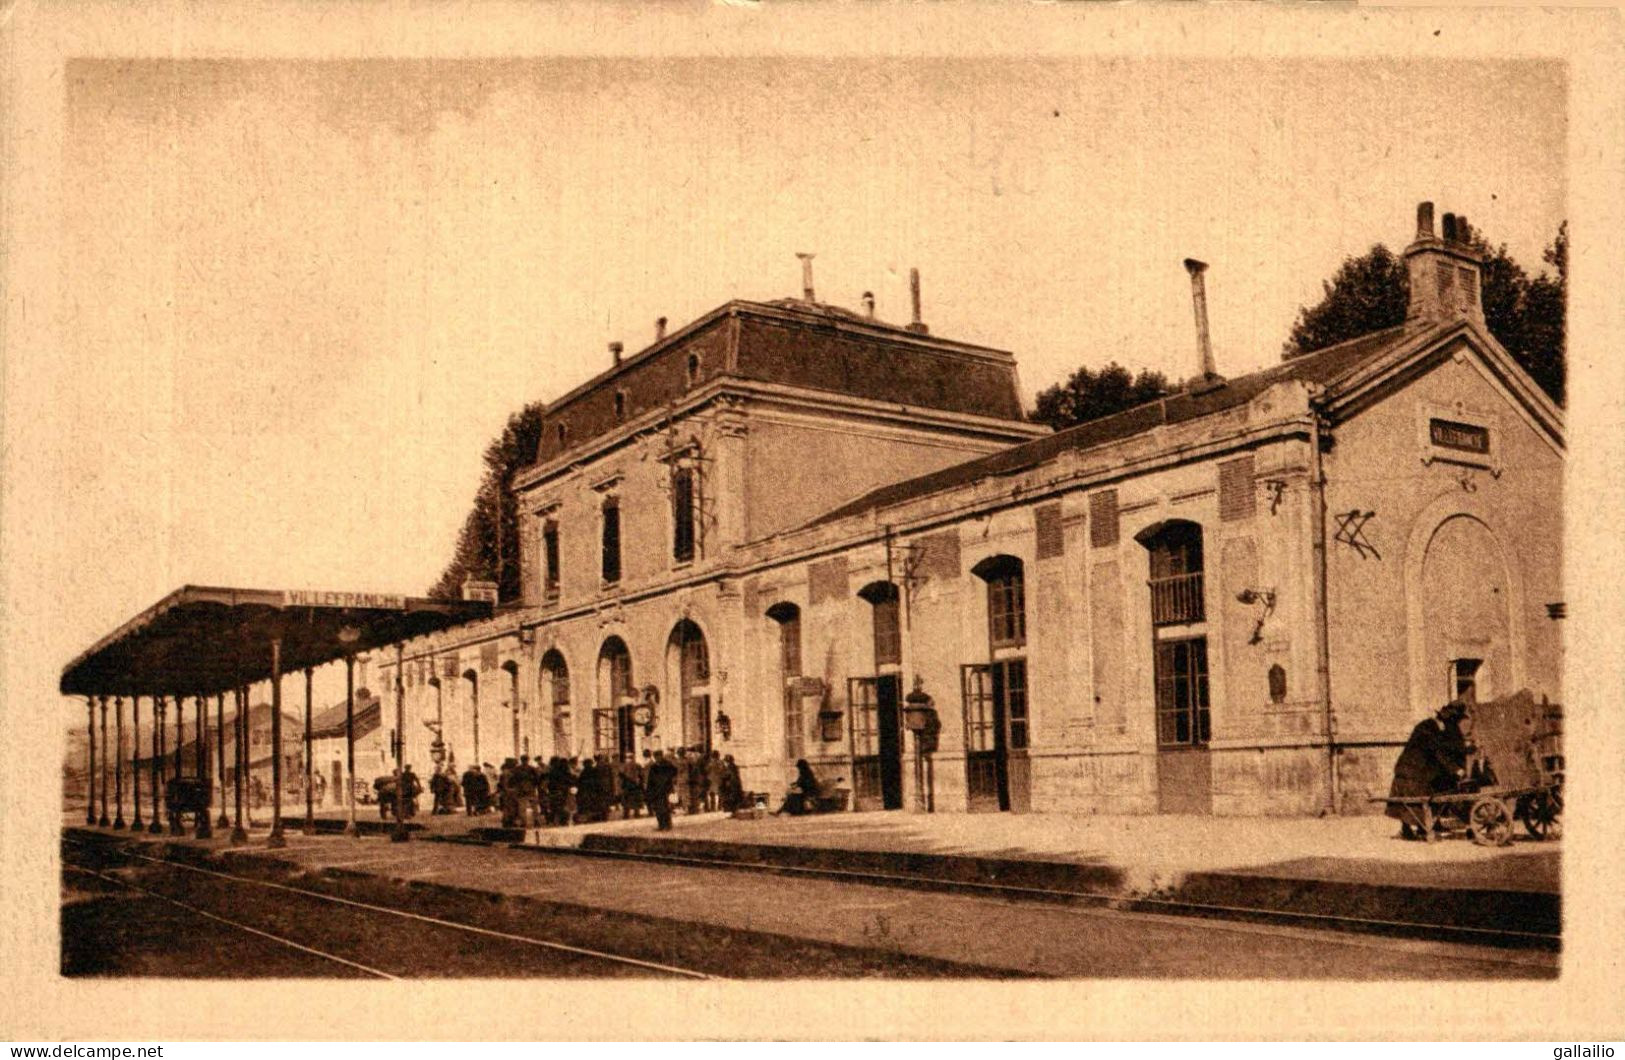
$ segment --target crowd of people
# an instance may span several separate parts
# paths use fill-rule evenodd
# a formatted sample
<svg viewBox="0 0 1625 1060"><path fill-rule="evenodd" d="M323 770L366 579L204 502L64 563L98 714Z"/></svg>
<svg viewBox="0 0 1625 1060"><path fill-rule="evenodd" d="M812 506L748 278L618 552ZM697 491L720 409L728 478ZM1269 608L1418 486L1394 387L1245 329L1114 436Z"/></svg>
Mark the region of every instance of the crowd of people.
<svg viewBox="0 0 1625 1060"><path fill-rule="evenodd" d="M616 759L609 754L531 760L530 755L506 758L500 767L471 765L459 775L449 766L435 772L429 781L434 815L461 812L473 817L499 811L503 827L558 826L653 815L662 829L669 828L672 813L731 812L744 805L746 795L734 757L696 747L677 749L669 755L663 750L644 750L641 760L629 752Z"/></svg>

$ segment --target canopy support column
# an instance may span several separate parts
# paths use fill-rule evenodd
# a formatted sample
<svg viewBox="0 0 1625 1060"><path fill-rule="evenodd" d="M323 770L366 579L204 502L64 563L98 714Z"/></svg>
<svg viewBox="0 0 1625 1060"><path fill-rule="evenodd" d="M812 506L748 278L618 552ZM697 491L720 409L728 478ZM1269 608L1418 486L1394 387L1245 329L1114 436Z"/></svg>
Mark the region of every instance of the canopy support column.
<svg viewBox="0 0 1625 1060"><path fill-rule="evenodd" d="M394 739L394 749L396 784L395 827L391 836L392 842L407 842L410 836L405 823L405 811L408 794L404 768L404 748L405 740L404 717L404 645L397 641L396 650L395 685L396 717Z"/></svg>
<svg viewBox="0 0 1625 1060"><path fill-rule="evenodd" d="M173 696L175 728L174 765L173 779L178 782L182 774L184 737L185 705L185 695ZM169 835L180 836L184 835L183 815L177 804L169 808Z"/></svg>
<svg viewBox="0 0 1625 1060"><path fill-rule="evenodd" d="M132 727L133 727L130 760L130 768L133 793L133 817L131 823L131 831L140 832L144 827L142 808L139 759L141 748L141 738L139 722L139 696L132 696L131 701Z"/></svg>
<svg viewBox="0 0 1625 1060"><path fill-rule="evenodd" d="M215 826L221 830L230 827L230 820L227 814L228 797L226 788L227 776L225 761L226 733L224 719L224 692L220 690L217 694L216 711L216 760L218 768L217 784L220 800L220 812Z"/></svg>
<svg viewBox="0 0 1625 1060"><path fill-rule="evenodd" d="M282 738L281 723L282 711L281 688L281 638L272 638L271 643L272 670L271 675L272 707L271 726L272 748L272 829L267 841L267 847L280 848L286 845L282 820Z"/></svg>
<svg viewBox="0 0 1625 1060"><path fill-rule="evenodd" d="M346 705L345 726L348 821L345 834L357 838L360 834L357 820L354 777L355 767L354 732L354 668L355 660L353 654L346 654L344 659L346 676ZM397 802L400 795L397 789Z"/></svg>
<svg viewBox="0 0 1625 1060"><path fill-rule="evenodd" d="M314 836L316 832L314 813L314 798L312 770L312 743L311 728L312 724L313 668L307 666L304 671L305 685L304 735L303 744L303 778L305 801L305 817L303 833L308 836Z"/></svg>
<svg viewBox="0 0 1625 1060"><path fill-rule="evenodd" d="M246 696L242 686L233 689L235 710L233 728L233 745L234 757L233 782L234 823L229 841L234 845L246 843L248 836L244 827L243 810L245 747L246 741Z"/></svg>
<svg viewBox="0 0 1625 1060"><path fill-rule="evenodd" d="M110 824L107 801L107 759L108 755L107 740L107 715L108 697L104 695L100 697L101 737L100 811L98 826L107 828Z"/></svg>
<svg viewBox="0 0 1625 1060"><path fill-rule="evenodd" d="M521 753L521 724L520 720L521 706L519 691L519 665L510 659L503 668L508 670L510 677L510 702L512 709L512 741L513 747L512 754L516 761Z"/></svg>
<svg viewBox="0 0 1625 1060"><path fill-rule="evenodd" d="M164 746L163 742L165 710L166 706L164 696L153 696L154 727L152 738L152 751L151 764L152 814L148 830L149 834L161 834L163 830L162 819L162 763L164 759Z"/></svg>
<svg viewBox="0 0 1625 1060"><path fill-rule="evenodd" d="M115 720L114 768L115 784L115 819L112 827L120 831L128 828L123 813L123 760L124 752L123 729L123 719L124 709L122 696L114 696Z"/></svg>
<svg viewBox="0 0 1625 1060"><path fill-rule="evenodd" d="M95 826L96 822L95 806L96 796L95 774L96 770L95 731L96 700L94 696L87 696L87 759L86 782L86 826Z"/></svg>
<svg viewBox="0 0 1625 1060"><path fill-rule="evenodd" d="M212 783L209 773L207 697L198 694L195 698L196 732L195 762L197 775L197 797L201 800L195 809L194 834L196 838L205 839L212 838L212 827L209 800L212 789Z"/></svg>

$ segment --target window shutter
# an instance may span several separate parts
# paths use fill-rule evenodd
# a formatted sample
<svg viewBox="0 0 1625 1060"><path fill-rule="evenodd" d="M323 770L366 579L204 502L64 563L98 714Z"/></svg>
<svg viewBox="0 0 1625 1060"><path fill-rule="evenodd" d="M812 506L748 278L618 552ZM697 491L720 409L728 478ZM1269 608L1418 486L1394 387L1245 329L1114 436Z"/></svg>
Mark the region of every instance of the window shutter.
<svg viewBox="0 0 1625 1060"><path fill-rule="evenodd" d="M1114 488L1090 496L1089 504L1090 542L1092 547L1100 548L1116 545L1119 538L1118 501L1117 492Z"/></svg>
<svg viewBox="0 0 1625 1060"><path fill-rule="evenodd" d="M602 535L602 579L607 582L619 581L621 573L619 507L615 500L605 501L602 511L603 526Z"/></svg>
<svg viewBox="0 0 1625 1060"><path fill-rule="evenodd" d="M1064 542L1061 506L1059 502L1039 506L1034 510L1036 545L1036 559L1044 559L1058 557L1064 555Z"/></svg>
<svg viewBox="0 0 1625 1060"><path fill-rule="evenodd" d="M1252 518L1256 512L1256 492L1254 478L1254 459L1251 455L1219 463L1219 506L1221 521L1234 521Z"/></svg>

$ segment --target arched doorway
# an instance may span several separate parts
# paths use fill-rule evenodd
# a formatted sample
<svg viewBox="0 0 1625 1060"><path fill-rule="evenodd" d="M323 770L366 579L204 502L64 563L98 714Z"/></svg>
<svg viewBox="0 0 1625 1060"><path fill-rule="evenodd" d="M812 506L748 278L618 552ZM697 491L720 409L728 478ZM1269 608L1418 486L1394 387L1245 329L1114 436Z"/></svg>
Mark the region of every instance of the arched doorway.
<svg viewBox="0 0 1625 1060"><path fill-rule="evenodd" d="M900 809L903 804L901 697L901 644L900 595L896 584L879 580L863 587L856 595L871 606L872 676L848 679L849 724L853 758L853 788L856 810Z"/></svg>
<svg viewBox="0 0 1625 1060"><path fill-rule="evenodd" d="M675 685L676 698L681 714L681 745L691 748L699 748L708 756L712 747L711 724L710 671L707 642L699 626L689 619L682 619L674 627L668 639L666 659L669 688Z"/></svg>
<svg viewBox="0 0 1625 1060"><path fill-rule="evenodd" d="M541 716L550 719L553 755L569 755L573 737L570 710L571 697L570 676L566 660L560 651L554 647L543 655L540 665ZM536 758L541 759L540 743L537 744Z"/></svg>
<svg viewBox="0 0 1625 1060"><path fill-rule="evenodd" d="M961 669L968 810L975 811L1004 811L1025 812L1030 809L1029 712L1024 564L1018 557L996 554L974 565L971 572L986 583L987 662L964 665Z"/></svg>
<svg viewBox="0 0 1625 1060"><path fill-rule="evenodd" d="M618 757L634 751L635 732L632 715L636 702L631 655L625 643L618 636L610 636L602 645L598 659L597 698L593 713L592 753Z"/></svg>
<svg viewBox="0 0 1625 1060"><path fill-rule="evenodd" d="M1148 586L1152 633L1152 659L1159 812L1204 815L1212 812L1211 714L1205 589L1204 535L1202 525L1172 518L1148 527L1135 536L1148 553Z"/></svg>
<svg viewBox="0 0 1625 1060"><path fill-rule="evenodd" d="M1469 515L1454 515L1441 522L1427 542L1418 586L1421 599L1420 639L1427 705L1435 706L1453 698L1488 699L1514 690L1509 615L1510 586L1500 544L1485 524Z"/></svg>

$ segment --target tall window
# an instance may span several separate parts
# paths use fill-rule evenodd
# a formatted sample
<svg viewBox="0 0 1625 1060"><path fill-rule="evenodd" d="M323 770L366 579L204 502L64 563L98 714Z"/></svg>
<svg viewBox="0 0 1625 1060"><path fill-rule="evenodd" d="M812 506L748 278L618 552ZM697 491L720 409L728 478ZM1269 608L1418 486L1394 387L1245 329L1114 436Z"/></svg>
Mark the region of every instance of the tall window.
<svg viewBox="0 0 1625 1060"><path fill-rule="evenodd" d="M985 580L987 588L987 612L990 646L995 649L1024 646L1026 637L1025 614L1024 570L1021 560L1011 556L996 556L982 561L973 569L973 573Z"/></svg>
<svg viewBox="0 0 1625 1060"><path fill-rule="evenodd" d="M601 549L602 553L601 570L603 582L616 583L621 579L621 530L618 498L611 496L604 500L601 511Z"/></svg>
<svg viewBox="0 0 1625 1060"><path fill-rule="evenodd" d="M696 503L695 476L693 468L681 467L672 471L671 492L673 511L673 557L678 562L692 561L696 552Z"/></svg>
<svg viewBox="0 0 1625 1060"><path fill-rule="evenodd" d="M1160 641L1156 645L1156 698L1158 743L1164 746L1203 746L1210 740L1209 687L1205 637L1186 639Z"/></svg>
<svg viewBox="0 0 1625 1060"><path fill-rule="evenodd" d="M544 594L550 598L558 596L560 589L559 525L555 519L547 519L543 525L542 540L543 546Z"/></svg>
<svg viewBox="0 0 1625 1060"><path fill-rule="evenodd" d="M550 701L555 753L567 754L571 741L569 718L571 696L569 671L563 656L556 648L545 653L541 661L540 674L542 691Z"/></svg>
<svg viewBox="0 0 1625 1060"><path fill-rule="evenodd" d="M901 639L899 594L896 586L888 582L874 582L859 591L859 596L872 605L872 621L874 656L874 663L877 670L882 667L901 664Z"/></svg>
<svg viewBox="0 0 1625 1060"><path fill-rule="evenodd" d="M784 709L785 747L787 759L792 762L804 756L806 723L799 683L802 668L800 610L793 603L783 602L768 609L767 614L778 626L779 640L779 663Z"/></svg>

